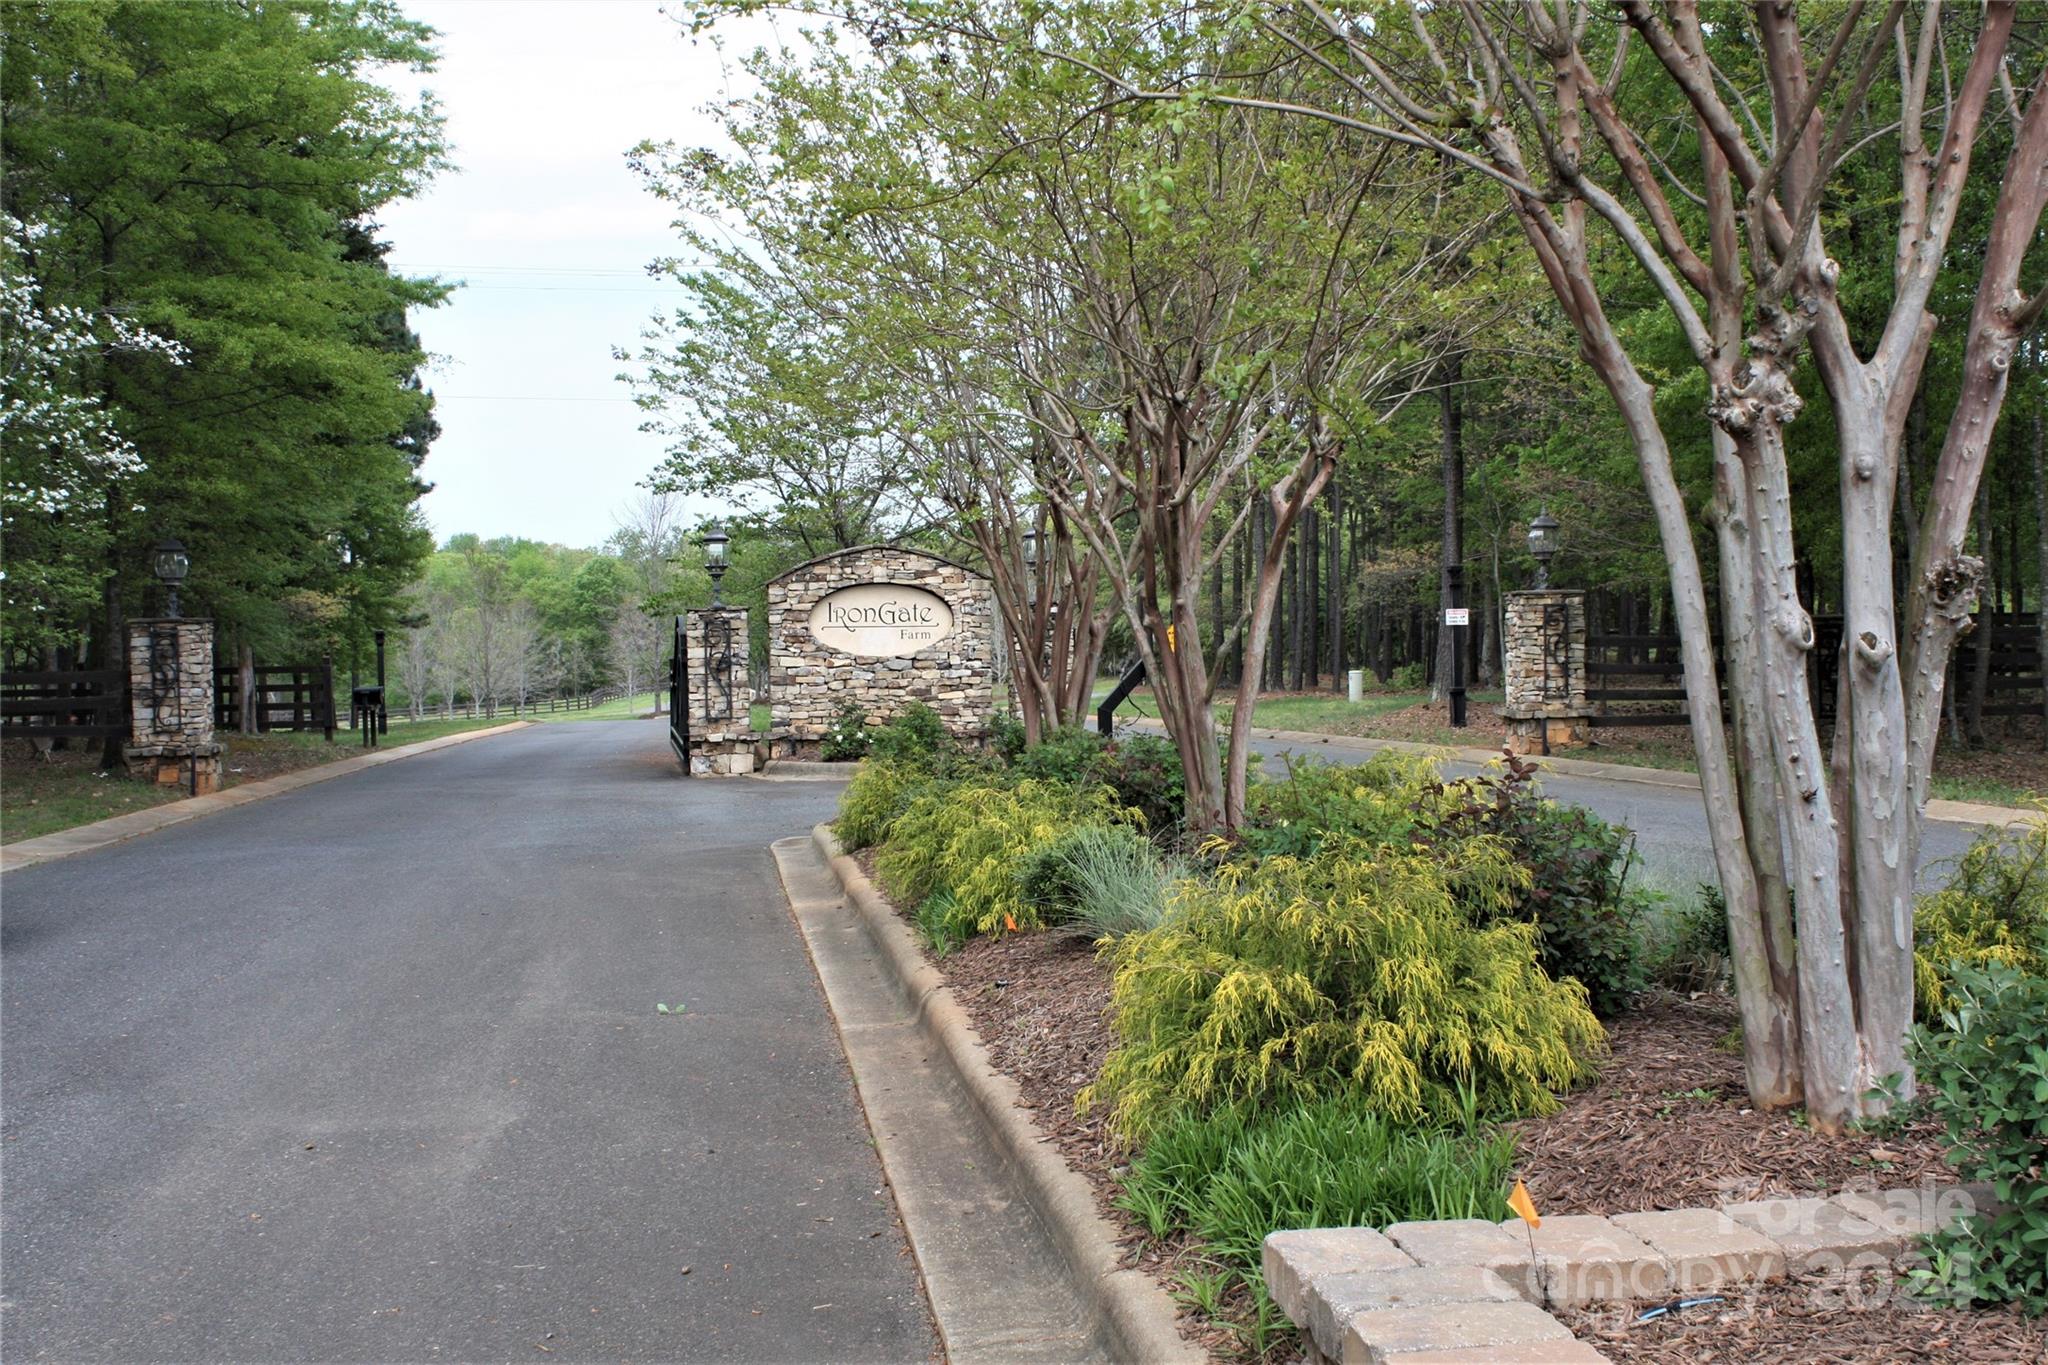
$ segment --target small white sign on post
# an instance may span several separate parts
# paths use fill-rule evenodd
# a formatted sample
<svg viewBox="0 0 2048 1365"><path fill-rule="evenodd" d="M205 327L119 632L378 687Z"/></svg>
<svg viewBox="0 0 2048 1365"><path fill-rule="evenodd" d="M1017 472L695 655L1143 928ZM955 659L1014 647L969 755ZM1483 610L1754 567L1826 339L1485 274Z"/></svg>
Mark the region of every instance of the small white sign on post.
<svg viewBox="0 0 2048 1365"><path fill-rule="evenodd" d="M1454 627L1470 626L1470 609L1466 607L1454 607L1444 609L1444 625Z"/></svg>

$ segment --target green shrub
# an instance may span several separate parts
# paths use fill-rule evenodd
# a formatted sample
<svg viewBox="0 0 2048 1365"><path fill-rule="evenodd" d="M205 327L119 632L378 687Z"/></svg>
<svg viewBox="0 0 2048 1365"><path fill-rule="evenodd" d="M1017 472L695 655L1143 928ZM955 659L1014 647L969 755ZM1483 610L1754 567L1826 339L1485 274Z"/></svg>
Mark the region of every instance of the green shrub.
<svg viewBox="0 0 2048 1365"><path fill-rule="evenodd" d="M1184 825L1186 805L1185 777L1178 752L1171 741L1157 736L1133 735L1116 739L1104 748L1097 776L1116 790L1120 803L1141 813L1146 830L1156 838L1164 838Z"/></svg>
<svg viewBox="0 0 2048 1365"><path fill-rule="evenodd" d="M820 738L820 757L826 761L853 761L865 757L869 748L869 727L865 709L859 704L850 700L842 704L833 722Z"/></svg>
<svg viewBox="0 0 2048 1365"><path fill-rule="evenodd" d="M1150 841L1132 827L1083 825L1069 830L1027 856L1016 869L1019 891L1046 923L1072 925L1097 938L1112 938L1153 928L1164 918L1170 887L1185 871L1169 865Z"/></svg>
<svg viewBox="0 0 2048 1365"><path fill-rule="evenodd" d="M884 725L869 728L869 754L886 761L928 767L934 767L957 747L939 714L922 702L912 702L905 710Z"/></svg>
<svg viewBox="0 0 2048 1365"><path fill-rule="evenodd" d="M1098 781L1105 744L1091 731L1068 725L1044 734L1039 743L1022 749L1010 763L1020 778L1077 783Z"/></svg>
<svg viewBox="0 0 2048 1365"><path fill-rule="evenodd" d="M990 733L990 746L998 758L1005 763L1011 763L1021 754L1026 746L1026 730L1021 721L1007 713L998 713L992 719Z"/></svg>
<svg viewBox="0 0 2048 1365"><path fill-rule="evenodd" d="M1944 1123L1949 1148L1946 1158L1966 1180L1989 1182L2002 1211L1973 1213L1929 1239L1930 1264L1913 1274L1918 1291L1930 1297L1957 1302L2018 1302L2030 1313L2048 1309L2048 977L2020 972L2004 961L1992 960L1981 967L1959 966L1947 984L1939 1026L1915 1030L1919 1078L1932 1089L1931 1107Z"/></svg>
<svg viewBox="0 0 2048 1365"><path fill-rule="evenodd" d="M1509 920L1476 929L1460 902L1482 901L1506 910L1529 883L1497 842L1473 838L1454 848L1415 853L1334 840L1312 859L1276 858L1224 866L1214 882L1186 882L1159 928L1121 939L1112 950L1118 1044L1082 1103L1109 1105L1111 1126L1126 1139L1142 1139L1171 1117L1248 1102L1290 1105L1353 1092L1367 1109L1407 1123L1458 1114L1468 1097L1488 1116L1553 1110L1553 1093L1590 1075L1605 1041L1579 983L1549 979L1538 964L1534 926Z"/></svg>
<svg viewBox="0 0 2048 1365"><path fill-rule="evenodd" d="M912 796L907 809L892 822L878 865L885 885L900 904L918 905L939 890L949 891L978 933L1044 927L1037 909L1023 898L1014 872L1032 852L1077 825L1119 823L1136 817L1118 806L1111 788L1099 785L1082 787L1029 780L1010 786L982 779L936 785Z"/></svg>
<svg viewBox="0 0 2048 1365"><path fill-rule="evenodd" d="M2048 975L2048 888L2048 823L2037 822L2016 831L1985 831L1959 859L1954 877L1944 888L1920 899L1915 916L1915 991L1918 1016L1929 1023L1948 1005L1948 982L1954 963L1980 967L1999 961L2031 975Z"/></svg>
<svg viewBox="0 0 2048 1365"><path fill-rule="evenodd" d="M1418 661L1402 665L1391 671L1388 684L1389 691L1415 691L1427 685L1427 666L1423 663Z"/></svg>
<svg viewBox="0 0 2048 1365"><path fill-rule="evenodd" d="M1247 817L1242 834L1247 851L1256 856L1312 857L1327 838L1350 838L1370 843L1407 847L1431 819L1442 794L1439 763L1434 758L1386 752L1361 765L1342 766L1285 756L1286 776L1252 785L1247 792Z"/></svg>
<svg viewBox="0 0 2048 1365"><path fill-rule="evenodd" d="M841 798L834 830L841 846L849 852L881 844L917 792L933 783L935 779L928 773L907 764L868 759L857 771Z"/></svg>
<svg viewBox="0 0 2048 1365"><path fill-rule="evenodd" d="M1585 985L1594 1012L1605 1019L1621 1013L1648 980L1641 917L1649 896L1631 892L1627 883L1635 861L1633 835L1580 807L1564 806L1540 796L1533 766L1508 753L1500 769L1444 787L1428 840L1440 847L1474 838L1499 839L1531 876L1526 896L1504 913L1536 925L1543 967L1554 977L1573 977Z"/></svg>

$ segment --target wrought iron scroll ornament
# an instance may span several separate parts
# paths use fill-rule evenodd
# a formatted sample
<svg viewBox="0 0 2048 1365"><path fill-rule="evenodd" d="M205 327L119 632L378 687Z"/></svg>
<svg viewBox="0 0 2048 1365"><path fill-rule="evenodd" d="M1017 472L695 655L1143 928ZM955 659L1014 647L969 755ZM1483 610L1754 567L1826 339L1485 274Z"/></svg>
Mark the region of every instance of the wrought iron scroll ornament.
<svg viewBox="0 0 2048 1365"><path fill-rule="evenodd" d="M1541 625L1542 677L1542 700L1546 702L1569 702L1571 694L1570 606L1568 602L1544 603Z"/></svg>
<svg viewBox="0 0 2048 1365"><path fill-rule="evenodd" d="M149 700L155 728L160 731L174 731L182 729L180 646L179 633L176 625L151 625L149 632L150 687Z"/></svg>
<svg viewBox="0 0 2048 1365"><path fill-rule="evenodd" d="M710 721L729 719L734 713L732 634L730 617L724 611L712 610L705 617L705 642L707 667L705 720ZM714 699L722 700L723 710L714 709Z"/></svg>

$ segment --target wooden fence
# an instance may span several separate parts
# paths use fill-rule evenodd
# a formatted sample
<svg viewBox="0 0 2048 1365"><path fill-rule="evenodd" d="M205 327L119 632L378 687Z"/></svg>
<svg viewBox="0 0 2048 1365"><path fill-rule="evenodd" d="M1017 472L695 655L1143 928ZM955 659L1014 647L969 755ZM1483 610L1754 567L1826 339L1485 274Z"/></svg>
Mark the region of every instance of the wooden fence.
<svg viewBox="0 0 2048 1365"><path fill-rule="evenodd" d="M123 670L53 671L10 670L0 674L0 735L9 738L69 738L98 739L126 737L130 730L127 674Z"/></svg>
<svg viewBox="0 0 2048 1365"><path fill-rule="evenodd" d="M463 702L421 705L421 718L488 718L502 716L517 718L523 716L555 714L593 710L628 696L625 687L615 685L594 690L587 694L565 697L530 698L523 702L516 700L491 702L472 699Z"/></svg>
<svg viewBox="0 0 2048 1365"><path fill-rule="evenodd" d="M1687 724L1685 677L1679 638L1674 634L1602 633L1595 625L1587 634L1586 695L1594 710L1590 722L1594 727L1679 726ZM1999 613L1988 626L1980 613L1976 629L1963 637L1952 661L1946 696L1951 707L1962 709L1971 693L1979 648L1976 630L1988 630L1991 651L1982 716L2035 716L2044 713L2044 670L2034 614ZM1815 639L1808 663L1810 697L1821 724L1831 724L1836 713L1838 658L1842 637L1842 617L1813 617ZM1717 666L1726 668L1719 637L1714 642Z"/></svg>
<svg viewBox="0 0 2048 1365"><path fill-rule="evenodd" d="M256 666L253 670L254 723L257 733L277 731L307 732L322 731L331 739L337 727L332 660L322 662ZM238 730L241 724L241 672L237 666L217 664L214 669L216 730Z"/></svg>

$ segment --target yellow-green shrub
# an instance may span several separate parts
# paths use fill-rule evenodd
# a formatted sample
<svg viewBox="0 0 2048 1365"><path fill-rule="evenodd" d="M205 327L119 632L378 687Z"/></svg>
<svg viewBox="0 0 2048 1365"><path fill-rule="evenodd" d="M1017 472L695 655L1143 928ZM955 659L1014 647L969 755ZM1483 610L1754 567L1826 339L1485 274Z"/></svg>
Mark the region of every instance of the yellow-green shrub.
<svg viewBox="0 0 2048 1365"><path fill-rule="evenodd" d="M1081 785L1027 780L1011 786L988 781L963 781L918 792L891 825L877 865L885 886L901 905L916 907L938 892L947 892L977 932L1043 927L1036 908L1021 896L1015 871L1026 855L1077 825L1135 822L1136 814L1117 805L1114 790L1104 785Z"/></svg>
<svg viewBox="0 0 2048 1365"><path fill-rule="evenodd" d="M1535 926L1510 920L1475 929L1459 902L1511 904L1528 881L1497 841L1480 838L1433 853L1333 839L1312 859L1275 858L1224 867L1214 883L1186 883L1162 926L1121 940L1112 950L1118 1046L1081 1102L1110 1105L1111 1124L1124 1138L1140 1139L1172 1116L1240 1102L1287 1104L1350 1093L1372 1111L1403 1121L1453 1117L1472 1105L1492 1115L1540 1113L1556 1107L1553 1093L1591 1075L1606 1039L1577 981L1553 981L1538 965Z"/></svg>
<svg viewBox="0 0 2048 1365"><path fill-rule="evenodd" d="M1940 890L1921 898L1916 909L1914 977L1917 1014L1924 1023L1936 1020L1950 1003L1950 985L1956 964L1979 969L2000 962L2029 975L2048 976L2048 807L2041 809L2041 819L2014 831L1985 831L1959 859L1954 877Z"/></svg>
<svg viewBox="0 0 2048 1365"><path fill-rule="evenodd" d="M935 781L929 772L908 765L871 759L863 761L841 798L835 832L842 847L850 852L883 842L893 822L902 814L916 790Z"/></svg>

